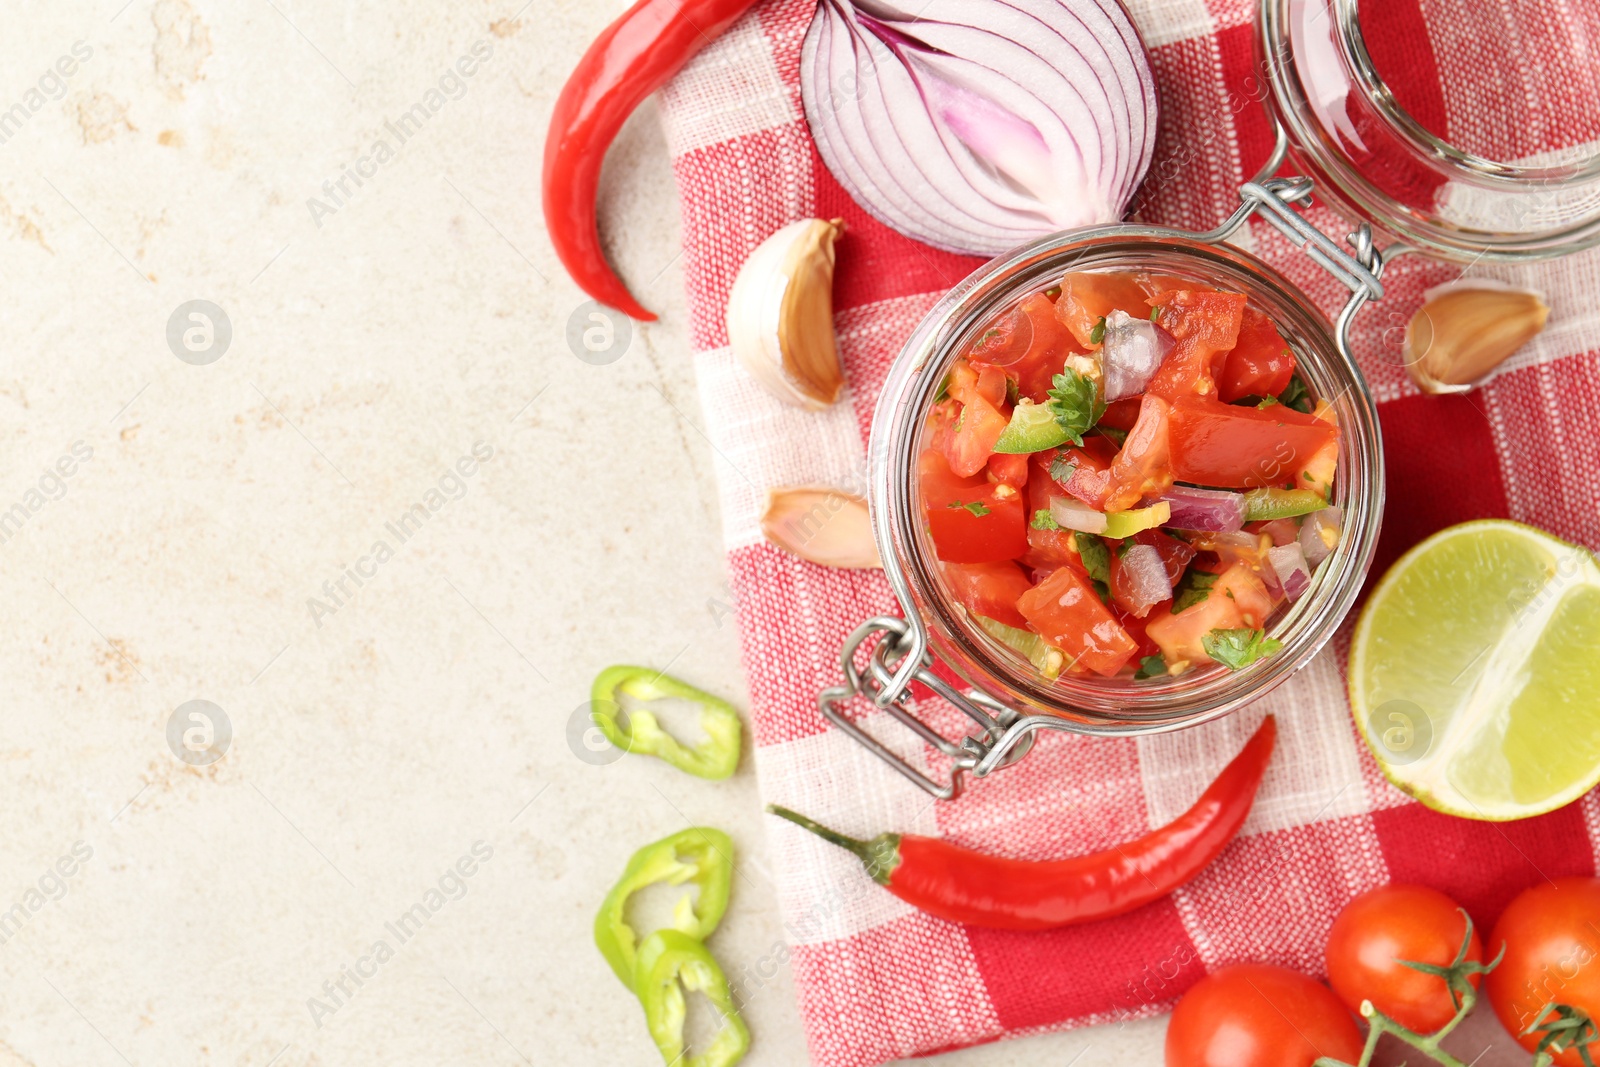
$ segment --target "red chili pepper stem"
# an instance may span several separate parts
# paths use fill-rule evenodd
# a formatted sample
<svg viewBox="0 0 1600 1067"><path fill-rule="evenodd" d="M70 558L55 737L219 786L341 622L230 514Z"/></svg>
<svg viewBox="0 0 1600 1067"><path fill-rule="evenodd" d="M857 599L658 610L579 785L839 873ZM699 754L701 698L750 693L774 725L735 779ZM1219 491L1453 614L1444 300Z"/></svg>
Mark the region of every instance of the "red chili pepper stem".
<svg viewBox="0 0 1600 1067"><path fill-rule="evenodd" d="M901 834L885 833L866 841L847 836L790 809L777 805L768 804L766 810L798 825L830 843L849 850L861 859L871 877L881 885L888 886L892 872L900 864L899 849Z"/></svg>

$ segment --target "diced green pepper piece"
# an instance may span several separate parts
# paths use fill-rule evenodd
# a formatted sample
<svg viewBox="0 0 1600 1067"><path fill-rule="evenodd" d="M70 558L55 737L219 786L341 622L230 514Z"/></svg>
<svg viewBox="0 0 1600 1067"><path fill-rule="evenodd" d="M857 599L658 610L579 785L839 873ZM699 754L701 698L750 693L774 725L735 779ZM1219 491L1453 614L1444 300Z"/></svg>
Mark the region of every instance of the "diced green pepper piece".
<svg viewBox="0 0 1600 1067"><path fill-rule="evenodd" d="M624 751L656 756L684 771L708 779L726 779L736 770L741 750L742 724L737 711L727 702L656 670L633 666L613 666L601 672L592 686L590 716L608 741ZM619 720L621 694L642 701L677 698L699 705L699 724L707 737L696 745L686 746L664 730L653 713L641 707L629 710L626 725Z"/></svg>
<svg viewBox="0 0 1600 1067"><path fill-rule="evenodd" d="M631 857L620 879L608 894L595 918L594 931L595 943L620 980L633 989L639 936L625 918L627 903L635 893L653 884L676 886L691 884L698 888L698 896L683 895L675 905L672 928L692 938L704 939L715 929L726 910L731 887L733 845L727 834L715 828L698 827L687 829L640 849Z"/></svg>
<svg viewBox="0 0 1600 1067"><path fill-rule="evenodd" d="M1058 677L1066 662L1065 653L1049 644L1039 635L1031 631L1019 629L993 619L974 614L973 618L983 630L996 640L1024 656L1046 680L1053 680Z"/></svg>
<svg viewBox="0 0 1600 1067"><path fill-rule="evenodd" d="M1016 404L1009 423L995 444L994 452L1006 454L1028 454L1065 444L1070 436L1046 404L1036 404L1023 397Z"/></svg>
<svg viewBox="0 0 1600 1067"><path fill-rule="evenodd" d="M750 1034L735 1006L727 978L713 955L701 942L677 930L660 930L650 935L638 949L635 990L643 1006L651 1036L669 1067L731 1067L743 1058L750 1045ZM694 992L704 995L721 1017L722 1025L707 1047L697 1054L685 1056L684 1030L687 1014L687 994Z"/></svg>
<svg viewBox="0 0 1600 1067"><path fill-rule="evenodd" d="M1145 530L1161 526L1171 519L1171 508L1169 502L1161 501L1149 507L1106 514L1107 528L1102 536L1114 539L1123 539Z"/></svg>
<svg viewBox="0 0 1600 1067"><path fill-rule="evenodd" d="M1327 507L1327 502L1321 494L1311 490L1295 489L1261 488L1247 491L1244 495L1245 518L1247 522L1272 520L1305 515Z"/></svg>

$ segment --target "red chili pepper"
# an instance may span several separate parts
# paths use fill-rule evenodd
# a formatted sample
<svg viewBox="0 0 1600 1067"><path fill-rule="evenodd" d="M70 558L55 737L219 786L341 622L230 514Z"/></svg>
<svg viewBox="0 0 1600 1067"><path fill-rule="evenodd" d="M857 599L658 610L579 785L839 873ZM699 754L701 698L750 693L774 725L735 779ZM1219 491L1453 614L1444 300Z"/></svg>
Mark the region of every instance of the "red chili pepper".
<svg viewBox="0 0 1600 1067"><path fill-rule="evenodd" d="M785 808L769 805L767 809L858 855L876 881L918 909L950 921L991 928L1030 931L1043 930L1115 916L1165 896L1194 877L1214 859L1239 830L1250 809L1275 743L1275 719L1269 715L1248 743L1186 813L1164 827L1105 851L1065 860L1033 862L986 855L933 838L885 833L867 842L843 836Z"/></svg>
<svg viewBox="0 0 1600 1067"><path fill-rule="evenodd" d="M555 105L545 147L543 201L547 230L560 260L578 285L594 299L646 322L657 318L635 300L606 262L598 233L596 198L603 157L619 130L638 105L755 4L755 0L640 0L594 40L565 85Z"/></svg>

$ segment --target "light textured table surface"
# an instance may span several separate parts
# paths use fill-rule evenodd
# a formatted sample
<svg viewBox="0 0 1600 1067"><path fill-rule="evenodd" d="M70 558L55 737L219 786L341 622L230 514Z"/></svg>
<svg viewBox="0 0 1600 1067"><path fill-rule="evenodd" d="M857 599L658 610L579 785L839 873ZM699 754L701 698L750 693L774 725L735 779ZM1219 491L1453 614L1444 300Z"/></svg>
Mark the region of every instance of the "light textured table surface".
<svg viewBox="0 0 1600 1067"><path fill-rule="evenodd" d="M637 330L621 359L599 367L577 359L564 338L580 295L553 259L537 206L543 131L558 86L585 45L621 2L314 3L269 0L75 0L10 12L0 54L0 274L4 279L0 478L0 666L7 694L0 737L0 910L0 1064L657 1064L638 1009L591 946L593 909L634 848L694 822L726 827L741 852L732 909L711 944L731 973L756 966L781 943L752 768L715 785L647 759L587 761L568 739L595 671L617 661L655 665L742 702L712 477L687 347L675 193L653 106L634 119L612 156L601 201L614 261L663 322ZM1162 1022L1150 1021L955 1053L940 1062L964 1066L1158 1063ZM790 975L781 969L746 1001L754 1066L806 1063ZM178 760L194 699L214 703L232 731L222 757L199 767ZM390 927L420 902L427 921L402 941ZM427 117L395 130L419 102Z"/></svg>

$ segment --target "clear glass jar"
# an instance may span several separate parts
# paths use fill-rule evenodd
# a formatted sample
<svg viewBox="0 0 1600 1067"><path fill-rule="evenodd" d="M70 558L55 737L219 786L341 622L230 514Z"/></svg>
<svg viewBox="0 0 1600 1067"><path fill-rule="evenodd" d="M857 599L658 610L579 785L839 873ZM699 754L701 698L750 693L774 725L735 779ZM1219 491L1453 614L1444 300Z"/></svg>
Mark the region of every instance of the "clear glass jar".
<svg viewBox="0 0 1600 1067"><path fill-rule="evenodd" d="M1439 77L1463 115L1504 112L1507 121L1466 122L1461 130L1430 129L1406 109L1380 72L1365 33L1358 0L1261 0L1256 25L1257 61L1269 84L1268 108L1286 136L1289 159L1341 213L1394 236L1410 250L1450 261L1519 260L1559 256L1600 244L1600 64L1600 14L1585 15L1584 6L1525 0L1458 5L1452 12L1452 38L1431 49ZM1520 35L1538 36L1542 47L1517 40Z"/></svg>
<svg viewBox="0 0 1600 1067"><path fill-rule="evenodd" d="M1380 76L1363 35L1357 0L1259 0L1256 47L1278 133L1276 150L1256 180L1243 185L1241 209L1206 235L1127 223L1062 233L1003 255L959 284L931 309L893 364L880 396L869 441L870 505L880 557L905 616L869 619L849 638L840 660L846 684L821 693L818 705L828 719L936 797L954 797L967 773L980 777L1023 756L1038 729L1122 735L1178 729L1220 717L1262 696L1305 665L1331 638L1358 597L1376 547L1384 501L1384 462L1374 402L1349 347L1350 322L1367 301L1381 299L1384 260L1410 253L1453 261L1520 260L1555 256L1600 244L1600 70L1573 68L1597 90L1589 99L1534 99L1529 106L1546 129L1564 121L1595 136L1530 156L1516 136L1458 148L1405 110ZM1268 627L1283 649L1237 673L1215 665L1164 679L1043 678L1023 657L979 628L946 588L924 526L915 470L925 419L948 367L995 315L1031 293L1054 286L1068 270L1144 270L1179 275L1246 295L1295 348L1302 374L1316 395L1333 403L1340 427L1340 454L1333 502L1343 509L1342 543L1315 572L1311 589ZM1346 285L1353 295L1334 324L1278 270L1224 242L1257 214ZM846 705L863 695L949 760L948 777L931 777L863 727ZM1313 187L1357 227L1345 245L1319 232L1292 208L1309 201ZM949 718L918 713L916 682L971 719L967 733L953 738L932 726ZM1502 30L1542 0L1512 0L1518 11L1480 4L1468 32ZM1473 77L1504 80L1504 73L1447 50L1454 93ZM1600 51L1600 15L1575 26L1568 45L1579 58ZM1512 55L1527 83L1551 78L1536 55ZM937 659L972 687L953 686L933 669ZM1303 178L1272 178L1288 160ZM1394 239L1380 251L1373 231Z"/></svg>

